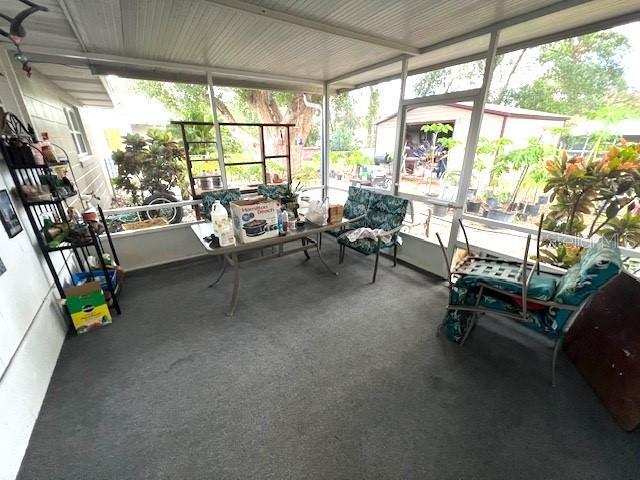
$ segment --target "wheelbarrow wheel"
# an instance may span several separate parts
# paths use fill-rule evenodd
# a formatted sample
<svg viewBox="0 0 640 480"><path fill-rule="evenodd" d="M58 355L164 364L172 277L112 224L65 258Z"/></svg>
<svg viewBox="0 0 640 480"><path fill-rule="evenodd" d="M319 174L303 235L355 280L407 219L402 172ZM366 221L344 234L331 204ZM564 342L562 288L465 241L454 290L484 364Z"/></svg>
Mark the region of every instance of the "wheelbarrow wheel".
<svg viewBox="0 0 640 480"><path fill-rule="evenodd" d="M183 207L175 207L169 206L160 208L158 210L151 210L143 212L143 216L147 219L151 219L161 217L165 218L169 224L176 224L181 222L183 217ZM171 203L179 201L173 195L167 192L157 192L146 198L143 203L145 205L157 205L160 207L163 204Z"/></svg>

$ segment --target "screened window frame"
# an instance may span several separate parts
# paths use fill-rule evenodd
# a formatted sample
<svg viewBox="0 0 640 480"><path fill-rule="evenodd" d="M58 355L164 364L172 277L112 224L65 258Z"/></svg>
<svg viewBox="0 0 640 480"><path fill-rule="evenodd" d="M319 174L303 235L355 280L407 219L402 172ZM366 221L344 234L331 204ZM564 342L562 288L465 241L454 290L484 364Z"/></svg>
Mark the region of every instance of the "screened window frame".
<svg viewBox="0 0 640 480"><path fill-rule="evenodd" d="M90 152L83 125L77 108L73 107L71 108L65 106L64 111L68 128L74 143L78 155L89 155Z"/></svg>

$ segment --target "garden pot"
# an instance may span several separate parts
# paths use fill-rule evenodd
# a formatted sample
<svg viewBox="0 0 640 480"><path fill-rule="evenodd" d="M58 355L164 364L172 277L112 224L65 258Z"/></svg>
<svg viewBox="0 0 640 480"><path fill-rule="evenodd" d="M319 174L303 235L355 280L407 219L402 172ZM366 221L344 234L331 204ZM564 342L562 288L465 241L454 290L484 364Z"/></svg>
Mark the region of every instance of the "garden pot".
<svg viewBox="0 0 640 480"><path fill-rule="evenodd" d="M504 209L496 208L490 208L488 212L487 218L506 223L511 223L514 217L514 213L505 211Z"/></svg>
<svg viewBox="0 0 640 480"><path fill-rule="evenodd" d="M467 200L466 205L466 212L469 213L479 213L482 203L482 202L477 201Z"/></svg>
<svg viewBox="0 0 640 480"><path fill-rule="evenodd" d="M538 215L540 210L540 205L538 204L530 204L525 207L525 214L529 215L534 216Z"/></svg>
<svg viewBox="0 0 640 480"><path fill-rule="evenodd" d="M448 207L443 205L436 205L434 204L430 206L433 216L444 217L447 215L448 211Z"/></svg>
<svg viewBox="0 0 640 480"><path fill-rule="evenodd" d="M487 204L489 209L494 209L496 208L500 205L500 201L495 198L492 197L487 199Z"/></svg>

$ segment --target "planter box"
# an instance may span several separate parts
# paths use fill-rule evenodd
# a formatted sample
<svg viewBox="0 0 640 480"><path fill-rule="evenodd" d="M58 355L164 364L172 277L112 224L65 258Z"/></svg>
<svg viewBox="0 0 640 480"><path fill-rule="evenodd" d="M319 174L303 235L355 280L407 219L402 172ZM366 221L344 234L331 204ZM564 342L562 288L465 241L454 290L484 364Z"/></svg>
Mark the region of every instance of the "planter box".
<svg viewBox="0 0 640 480"><path fill-rule="evenodd" d="M481 208L482 202L476 202L468 200L466 203L466 209L467 213L479 213Z"/></svg>
<svg viewBox="0 0 640 480"><path fill-rule="evenodd" d="M508 212L502 209L490 208L488 212L487 218L506 223L511 223L514 216L514 212Z"/></svg>
<svg viewBox="0 0 640 480"><path fill-rule="evenodd" d="M539 214L540 209L540 205L538 204L530 204L525 207L525 214L534 216Z"/></svg>
<svg viewBox="0 0 640 480"><path fill-rule="evenodd" d="M446 216L448 212L448 208L447 206L431 204L430 207L431 210L433 215L436 216L440 217L444 217Z"/></svg>

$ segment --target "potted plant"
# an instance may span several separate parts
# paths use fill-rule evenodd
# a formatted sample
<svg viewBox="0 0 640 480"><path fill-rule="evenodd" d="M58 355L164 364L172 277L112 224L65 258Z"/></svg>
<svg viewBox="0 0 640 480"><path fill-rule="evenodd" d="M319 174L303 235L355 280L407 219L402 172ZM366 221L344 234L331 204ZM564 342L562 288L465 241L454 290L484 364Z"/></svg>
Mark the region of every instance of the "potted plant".
<svg viewBox="0 0 640 480"><path fill-rule="evenodd" d="M466 203L466 212L469 213L479 213L483 202L481 198L477 196L475 196L472 198L467 200Z"/></svg>
<svg viewBox="0 0 640 480"><path fill-rule="evenodd" d="M515 214L516 213L508 209L510 203L509 201L511 194L509 187L506 183L500 181L499 185L494 187L487 192L487 218L507 223L511 223Z"/></svg>
<svg viewBox="0 0 640 480"><path fill-rule="evenodd" d="M149 129L145 138L138 134L130 134L123 137L125 149L113 152L112 157L118 169L118 176L113 181L116 186L121 188L129 193L134 204L141 203L145 205L162 204L178 201L174 192L177 188L185 199L188 195L186 189L184 155L184 151L172 137L171 131L157 129ZM180 223L183 214L182 207L145 212L146 218L154 218L159 215L163 216L171 223Z"/></svg>

